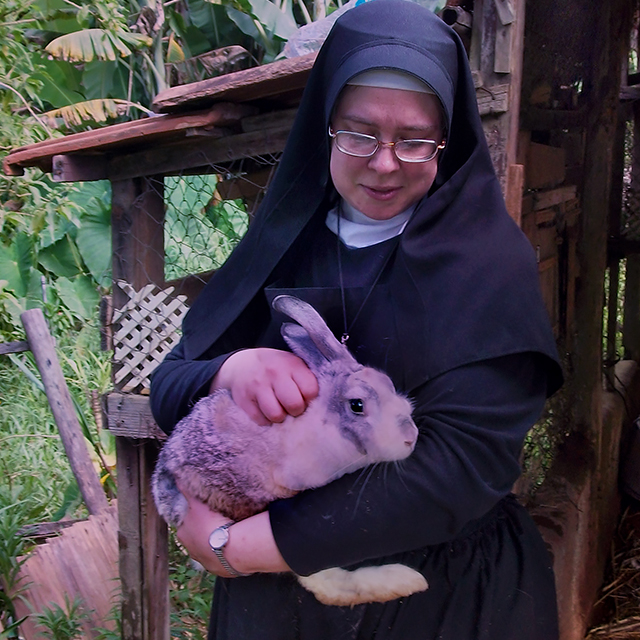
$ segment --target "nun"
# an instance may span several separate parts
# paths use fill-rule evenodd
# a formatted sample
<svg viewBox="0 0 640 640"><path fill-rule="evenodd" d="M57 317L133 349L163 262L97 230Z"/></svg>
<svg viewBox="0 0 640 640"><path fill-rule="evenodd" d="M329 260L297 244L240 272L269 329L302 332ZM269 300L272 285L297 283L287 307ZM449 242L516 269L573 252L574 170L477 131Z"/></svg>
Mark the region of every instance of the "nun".
<svg viewBox="0 0 640 640"><path fill-rule="evenodd" d="M401 466L378 466L270 505L267 511L233 524L191 497L188 514L177 535L193 556L217 576L208 638L214 640L550 640L559 637L552 562L532 519L511 493L525 435L541 414L546 399L563 383L557 352L539 287L536 260L529 242L508 215L484 137L466 53L457 35L429 10L406 0L373 0L349 10L337 20L317 57L276 175L249 231L191 308L184 321L182 341L153 374L151 408L158 423L168 434L202 396L223 387L230 390L237 404L264 428L276 428L286 415L299 415L318 393L317 380L302 361L288 351L278 332L282 319L271 311L270 300L285 292L310 302L361 363L385 370L399 390L411 398L420 435L414 452ZM424 574L430 589L394 601L345 607L322 605L299 585L290 572L307 575L329 567L355 567L402 562Z"/></svg>

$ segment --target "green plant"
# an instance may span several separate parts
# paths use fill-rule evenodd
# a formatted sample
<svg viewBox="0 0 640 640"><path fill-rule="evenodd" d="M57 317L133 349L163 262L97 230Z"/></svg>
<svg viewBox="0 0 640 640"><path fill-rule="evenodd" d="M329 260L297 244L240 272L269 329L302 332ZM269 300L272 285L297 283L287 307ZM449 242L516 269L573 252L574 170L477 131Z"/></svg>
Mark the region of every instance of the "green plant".
<svg viewBox="0 0 640 640"><path fill-rule="evenodd" d="M21 568L25 561L26 542L21 533L23 511L28 510L34 513L34 506L29 499L21 500L18 492L11 492L1 491L0 496L0 558L0 581L2 585L0 592L0 622L6 634L0 637L17 638L17 628L23 619L17 619L13 601L28 586L20 581L19 574ZM40 510L36 506L35 513Z"/></svg>
<svg viewBox="0 0 640 640"><path fill-rule="evenodd" d="M81 598L77 595L72 602L65 592L64 597L65 604L64 608L60 607L57 603L53 603L50 607L46 607L41 613L32 614L34 618L37 622L37 626L44 629L41 636L50 640L75 640L81 637L83 623L90 618L90 613L85 609L84 604Z"/></svg>
<svg viewBox="0 0 640 640"><path fill-rule="evenodd" d="M207 624L211 606L215 576L196 566L176 540L174 536L170 535L169 544L170 591L171 607L171 621L172 639L177 640L205 640L207 636Z"/></svg>

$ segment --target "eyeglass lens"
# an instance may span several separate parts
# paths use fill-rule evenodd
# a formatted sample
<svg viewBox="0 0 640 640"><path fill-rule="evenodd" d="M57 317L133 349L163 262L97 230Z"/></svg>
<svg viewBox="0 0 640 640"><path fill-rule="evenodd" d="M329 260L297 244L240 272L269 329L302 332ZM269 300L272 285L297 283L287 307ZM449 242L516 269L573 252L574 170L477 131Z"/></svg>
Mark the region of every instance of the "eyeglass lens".
<svg viewBox="0 0 640 640"><path fill-rule="evenodd" d="M381 144L375 137L354 132L340 131L331 134L335 139L337 148L344 153L358 157L368 157L373 155ZM418 139L400 140L393 144L393 149L398 159L405 161L427 161L435 156L439 147L435 141Z"/></svg>

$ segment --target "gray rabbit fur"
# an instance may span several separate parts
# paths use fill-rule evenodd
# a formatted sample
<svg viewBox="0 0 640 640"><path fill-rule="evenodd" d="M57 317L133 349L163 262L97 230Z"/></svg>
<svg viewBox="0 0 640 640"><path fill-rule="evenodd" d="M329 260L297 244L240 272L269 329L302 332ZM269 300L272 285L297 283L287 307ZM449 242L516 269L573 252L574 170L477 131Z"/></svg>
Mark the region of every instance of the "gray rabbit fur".
<svg viewBox="0 0 640 640"><path fill-rule="evenodd" d="M416 444L418 431L411 417L411 402L396 392L390 379L380 371L360 365L330 331L321 317L311 305L294 297L282 295L273 300L273 307L300 323L284 323L280 331L294 353L303 359L318 379L319 393L301 416L285 418L284 422L267 427L257 425L235 404L227 390L220 390L200 400L187 417L180 421L160 453L152 481L153 495L160 514L170 525L180 527L188 505L178 486L235 522L262 511L274 500L292 496L300 491L320 486L372 463L402 460L410 455ZM298 580L324 604L352 606L364 602L383 602L425 590L428 584L420 573L404 565L393 564L347 571L335 567Z"/></svg>

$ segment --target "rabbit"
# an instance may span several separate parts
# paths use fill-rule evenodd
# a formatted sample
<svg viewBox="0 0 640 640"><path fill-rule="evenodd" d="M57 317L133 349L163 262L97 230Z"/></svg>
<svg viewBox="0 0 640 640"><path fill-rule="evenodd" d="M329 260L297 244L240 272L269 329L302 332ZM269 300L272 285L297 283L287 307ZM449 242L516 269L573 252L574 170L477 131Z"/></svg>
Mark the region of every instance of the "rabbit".
<svg viewBox="0 0 640 640"><path fill-rule="evenodd" d="M412 407L409 400L397 393L389 377L378 370L360 365L330 331L321 317L311 305L292 296L282 295L274 298L273 307L300 323L284 323L280 331L292 351L303 359L318 379L319 393L300 417L289 416L281 423L266 427L257 425L233 401L228 390L219 390L198 401L188 416L180 421L160 452L152 480L152 492L160 515L171 525L179 528L187 509L187 501L177 488L177 483L192 495L234 521L246 518L265 509L272 500L290 497L300 491L321 486L372 463L402 460L411 454L417 441L418 430L411 417ZM393 564L348 571L337 567L297 579L324 604L348 606L368 602L384 602L429 588L422 574L404 565Z"/></svg>

